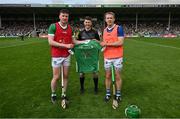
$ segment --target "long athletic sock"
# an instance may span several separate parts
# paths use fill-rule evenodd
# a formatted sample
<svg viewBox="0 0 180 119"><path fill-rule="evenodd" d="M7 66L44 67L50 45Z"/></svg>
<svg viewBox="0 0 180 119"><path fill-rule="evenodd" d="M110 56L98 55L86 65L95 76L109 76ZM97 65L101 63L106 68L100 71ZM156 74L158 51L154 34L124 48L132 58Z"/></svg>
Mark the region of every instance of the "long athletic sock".
<svg viewBox="0 0 180 119"><path fill-rule="evenodd" d="M98 78L93 78L94 82L95 90L98 90Z"/></svg>
<svg viewBox="0 0 180 119"><path fill-rule="evenodd" d="M106 89L106 96L110 96L111 94L110 93L110 89Z"/></svg>
<svg viewBox="0 0 180 119"><path fill-rule="evenodd" d="M56 96L56 92L52 92L51 96Z"/></svg>
<svg viewBox="0 0 180 119"><path fill-rule="evenodd" d="M84 88L84 80L85 78L84 77L80 77L80 84L82 91Z"/></svg>
<svg viewBox="0 0 180 119"><path fill-rule="evenodd" d="M120 90L116 90L116 96L119 97L121 96L121 91Z"/></svg>

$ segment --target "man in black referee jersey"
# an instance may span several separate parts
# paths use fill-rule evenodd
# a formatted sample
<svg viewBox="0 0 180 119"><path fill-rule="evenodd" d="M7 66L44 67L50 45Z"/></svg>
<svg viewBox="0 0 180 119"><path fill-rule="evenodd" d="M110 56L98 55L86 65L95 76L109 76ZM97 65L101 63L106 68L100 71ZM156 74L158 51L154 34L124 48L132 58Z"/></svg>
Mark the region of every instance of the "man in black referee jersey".
<svg viewBox="0 0 180 119"><path fill-rule="evenodd" d="M84 29L81 31L80 31L78 35L75 35L78 37L74 37L74 42L75 44L79 44L87 42L87 40L96 40L98 43L100 40L100 38L97 31L95 31L92 27L92 18L88 16L86 16L84 22ZM83 94L84 92L84 85L85 75L84 73L80 73L80 93ZM94 91L96 95L98 91L98 74L99 73L95 72L93 74L94 86L95 84Z"/></svg>

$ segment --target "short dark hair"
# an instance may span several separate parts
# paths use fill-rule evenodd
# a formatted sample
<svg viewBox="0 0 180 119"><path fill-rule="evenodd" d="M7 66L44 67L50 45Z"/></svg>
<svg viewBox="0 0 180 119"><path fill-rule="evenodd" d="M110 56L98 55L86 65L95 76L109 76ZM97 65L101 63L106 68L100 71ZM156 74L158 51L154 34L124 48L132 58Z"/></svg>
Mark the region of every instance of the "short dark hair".
<svg viewBox="0 0 180 119"><path fill-rule="evenodd" d="M113 12L106 12L104 16L105 19L107 14L113 15L114 19L115 17L115 13Z"/></svg>
<svg viewBox="0 0 180 119"><path fill-rule="evenodd" d="M88 20L92 21L92 18L90 16L86 16L84 19L84 20Z"/></svg>
<svg viewBox="0 0 180 119"><path fill-rule="evenodd" d="M59 12L59 14L64 13L69 14L69 10L65 9L61 9Z"/></svg>

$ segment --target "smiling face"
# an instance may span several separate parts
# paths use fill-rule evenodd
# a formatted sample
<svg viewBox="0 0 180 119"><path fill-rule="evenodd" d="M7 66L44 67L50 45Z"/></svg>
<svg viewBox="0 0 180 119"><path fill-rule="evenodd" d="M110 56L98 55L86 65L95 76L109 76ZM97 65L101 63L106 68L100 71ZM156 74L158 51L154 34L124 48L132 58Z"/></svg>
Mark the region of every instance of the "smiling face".
<svg viewBox="0 0 180 119"><path fill-rule="evenodd" d="M85 29L90 29L92 26L92 21L90 20L85 19L84 24Z"/></svg>
<svg viewBox="0 0 180 119"><path fill-rule="evenodd" d="M108 26L112 26L114 24L115 20L115 19L114 15L110 14L106 14L105 16L105 20Z"/></svg>
<svg viewBox="0 0 180 119"><path fill-rule="evenodd" d="M68 23L69 14L65 13L60 13L59 18L61 22L61 23L66 24Z"/></svg>

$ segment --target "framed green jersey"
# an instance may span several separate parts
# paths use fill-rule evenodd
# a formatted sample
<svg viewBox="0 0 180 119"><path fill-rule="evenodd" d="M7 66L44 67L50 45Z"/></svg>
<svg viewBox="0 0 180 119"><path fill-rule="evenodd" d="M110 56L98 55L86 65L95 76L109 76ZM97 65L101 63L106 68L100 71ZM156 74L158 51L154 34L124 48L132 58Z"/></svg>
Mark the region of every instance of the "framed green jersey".
<svg viewBox="0 0 180 119"><path fill-rule="evenodd" d="M97 72L99 69L99 53L102 47L101 47L99 43L93 40L92 39L89 43L85 44L81 44L75 45L75 47L73 49L77 63L76 61L76 71L80 73L95 72Z"/></svg>

